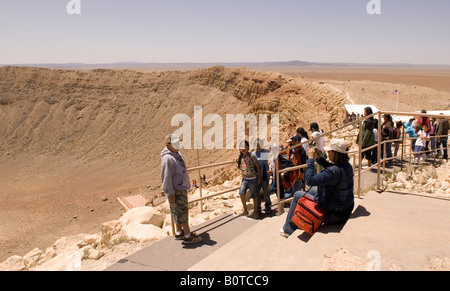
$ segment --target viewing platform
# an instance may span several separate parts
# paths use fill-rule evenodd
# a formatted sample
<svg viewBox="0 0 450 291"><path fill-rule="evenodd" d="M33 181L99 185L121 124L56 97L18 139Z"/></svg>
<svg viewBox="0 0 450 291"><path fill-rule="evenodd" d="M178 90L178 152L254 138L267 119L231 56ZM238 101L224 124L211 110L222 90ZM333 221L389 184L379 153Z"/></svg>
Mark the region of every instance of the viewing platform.
<svg viewBox="0 0 450 291"><path fill-rule="evenodd" d="M312 237L299 229L287 239L279 235L280 227L285 223L286 215L266 217L261 220L253 220L243 216L227 215L220 217L196 227L194 231L203 238L202 244L185 246L171 237L167 238L123 259L105 270L108 271L154 271L158 270L179 271L271 271L342 270L424 270L439 269L439 262L450 257L450 222L448 215L450 200L425 195L390 192L379 193L371 191L367 193L363 199L357 199L353 214L344 226L324 226Z"/></svg>

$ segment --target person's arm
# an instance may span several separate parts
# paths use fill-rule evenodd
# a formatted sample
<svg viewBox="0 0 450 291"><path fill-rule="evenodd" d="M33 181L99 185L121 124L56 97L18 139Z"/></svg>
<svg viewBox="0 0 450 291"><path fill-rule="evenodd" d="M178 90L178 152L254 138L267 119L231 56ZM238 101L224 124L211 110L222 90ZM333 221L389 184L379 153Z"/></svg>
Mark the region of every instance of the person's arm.
<svg viewBox="0 0 450 291"><path fill-rule="evenodd" d="M307 167L305 173L305 181L307 185L311 186L315 186L326 185L331 183L334 181L334 177L333 172L328 169L326 169L320 173L315 175L314 174L314 166L315 160L313 159L308 159L307 163Z"/></svg>
<svg viewBox="0 0 450 291"><path fill-rule="evenodd" d="M175 195L175 190L173 187L172 177L173 173L173 166L169 159L168 158L164 158L162 159L161 170L161 174L162 188L165 193L170 197Z"/></svg>
<svg viewBox="0 0 450 291"><path fill-rule="evenodd" d="M313 148L308 151L308 158L313 159L321 166L325 168L327 168L331 166L333 166L333 164L329 162L321 155L323 153L317 148Z"/></svg>
<svg viewBox="0 0 450 291"><path fill-rule="evenodd" d="M254 162L257 174L257 179L259 185L261 182L260 169L258 161L254 155L252 155L252 158Z"/></svg>

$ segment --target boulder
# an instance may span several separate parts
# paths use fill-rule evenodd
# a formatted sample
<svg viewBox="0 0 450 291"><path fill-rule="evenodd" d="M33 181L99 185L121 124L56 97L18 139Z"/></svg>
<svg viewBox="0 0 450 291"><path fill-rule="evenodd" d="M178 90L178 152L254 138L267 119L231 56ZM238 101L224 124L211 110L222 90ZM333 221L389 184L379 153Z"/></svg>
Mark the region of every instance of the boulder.
<svg viewBox="0 0 450 291"><path fill-rule="evenodd" d="M120 232L122 228L122 223L118 220L115 220L104 223L101 227L100 242L100 243L104 245L108 245L110 242L112 237L116 235Z"/></svg>
<svg viewBox="0 0 450 291"><path fill-rule="evenodd" d="M403 183L404 185L407 181L407 174L403 172L399 172L398 174L397 172L396 179L397 181Z"/></svg>
<svg viewBox="0 0 450 291"><path fill-rule="evenodd" d="M88 246L87 250L88 254L87 259L94 260L98 260L104 256L105 254L104 252L97 250L93 248L89 248Z"/></svg>
<svg viewBox="0 0 450 291"><path fill-rule="evenodd" d="M0 271L26 271L27 269L27 267L25 261L22 257L18 256L13 256L9 258L4 262L0 264Z"/></svg>
<svg viewBox="0 0 450 291"><path fill-rule="evenodd" d="M57 240L52 246L52 247L56 252L58 254L65 251L75 249L79 249L78 244L80 244L85 238L91 236L88 234L79 234L77 235L70 236L66 237L63 237Z"/></svg>
<svg viewBox="0 0 450 291"><path fill-rule="evenodd" d="M145 207L139 207L131 209L122 216L119 220L122 225L127 225L132 223L145 224L151 224L158 227L162 227L164 222L164 215L160 212L151 207Z"/></svg>
<svg viewBox="0 0 450 291"><path fill-rule="evenodd" d="M77 248L77 249L68 250L61 253L49 261L37 267L36 271L81 271L81 264L83 255L81 250Z"/></svg>
<svg viewBox="0 0 450 291"><path fill-rule="evenodd" d="M94 234L92 235L88 235L83 238L77 245L80 248L82 248L88 245L92 245L100 241L100 235L98 234Z"/></svg>
<svg viewBox="0 0 450 291"><path fill-rule="evenodd" d="M36 248L34 249L23 257L23 261L24 260L27 267L28 268L32 268L36 266L40 260L44 253L38 248Z"/></svg>
<svg viewBox="0 0 450 291"><path fill-rule="evenodd" d="M167 232L162 229L154 225L150 224L142 224L134 222L124 226L122 230L122 235L126 237L130 240L141 242L149 242L163 239L163 238L167 237Z"/></svg>

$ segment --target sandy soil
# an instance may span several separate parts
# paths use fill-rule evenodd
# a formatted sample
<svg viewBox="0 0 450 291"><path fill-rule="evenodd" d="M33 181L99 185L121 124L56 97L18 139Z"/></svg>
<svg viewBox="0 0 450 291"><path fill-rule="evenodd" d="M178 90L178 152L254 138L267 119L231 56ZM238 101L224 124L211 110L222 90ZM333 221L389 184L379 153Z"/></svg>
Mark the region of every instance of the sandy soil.
<svg viewBox="0 0 450 291"><path fill-rule="evenodd" d="M203 106L204 115L217 112L222 116L228 113L280 113L281 139L285 139L299 126L307 127L311 121L318 121L322 128L337 124L343 115L342 106L349 101L374 104L381 109L392 110L392 89L401 89L401 110L442 109L442 104L450 104L450 90L441 79L447 72L428 70L426 74L412 70L402 79L402 73L376 71L375 75L367 74L363 78L360 72L350 71L311 71L309 75L300 72L257 72L246 69L216 67L191 71L149 72L102 70L80 71L3 67L0 71L0 114L5 121L0 128L0 217L0 262L15 254L23 255L36 247L45 249L60 237L81 233L96 233L103 222L119 218L123 211L116 198L123 195L142 193L150 196L160 192L160 153L164 136L175 129L169 124L174 114L183 113L193 116L193 106ZM236 151L202 151L202 164L234 159ZM183 151L189 165L197 165L196 151ZM326 80L324 84L319 84L319 80Z"/></svg>

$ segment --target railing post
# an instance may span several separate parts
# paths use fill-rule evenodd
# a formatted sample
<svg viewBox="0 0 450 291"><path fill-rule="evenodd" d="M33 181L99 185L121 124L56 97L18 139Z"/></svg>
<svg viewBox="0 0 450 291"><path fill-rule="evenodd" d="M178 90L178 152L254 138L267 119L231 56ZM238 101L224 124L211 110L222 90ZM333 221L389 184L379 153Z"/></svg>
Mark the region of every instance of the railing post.
<svg viewBox="0 0 450 291"><path fill-rule="evenodd" d="M199 168L198 172L199 181L200 197L200 198L204 197L202 195L202 182L201 175L201 171ZM197 156L197 161L198 167L200 167L200 162L199 151L198 149L196 150ZM200 209L201 209L200 213L203 213L203 200L201 200L200 203ZM205 181L206 183L206 178Z"/></svg>
<svg viewBox="0 0 450 291"><path fill-rule="evenodd" d="M275 167L274 174L277 177L274 176L274 179L276 179L277 188L277 192L278 208L278 216L281 216L283 213L283 206L281 202L280 184L279 171L279 160L278 156L280 153L277 154L275 161Z"/></svg>
<svg viewBox="0 0 450 291"><path fill-rule="evenodd" d="M404 155L405 139L405 126L402 126L402 140L401 144L402 148L401 157L401 171L403 171Z"/></svg>
<svg viewBox="0 0 450 291"><path fill-rule="evenodd" d="M381 148L381 113L379 110L378 115L378 126L377 133L378 137L377 156L377 191L380 192L381 192L380 178L381 172Z"/></svg>
<svg viewBox="0 0 450 291"><path fill-rule="evenodd" d="M362 153L363 133L363 123L362 119L360 119L359 126L359 136L358 155L358 187L357 192L359 200L360 199L361 187L361 177L362 159Z"/></svg>

